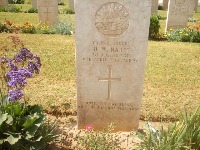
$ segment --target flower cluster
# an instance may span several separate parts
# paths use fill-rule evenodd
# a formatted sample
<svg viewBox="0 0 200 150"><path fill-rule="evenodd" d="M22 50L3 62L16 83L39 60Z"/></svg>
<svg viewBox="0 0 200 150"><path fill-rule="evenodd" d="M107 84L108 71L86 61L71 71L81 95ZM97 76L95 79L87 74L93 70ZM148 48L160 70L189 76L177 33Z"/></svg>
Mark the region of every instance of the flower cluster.
<svg viewBox="0 0 200 150"><path fill-rule="evenodd" d="M199 30L200 30L200 25L195 26L196 29Z"/></svg>
<svg viewBox="0 0 200 150"><path fill-rule="evenodd" d="M29 33L33 34L36 33L36 29L35 26L30 23L31 22L26 21L24 24L24 25L21 26L14 23L8 20L4 20L6 21L0 22L0 32L11 33L16 33L20 32L25 33Z"/></svg>
<svg viewBox="0 0 200 150"><path fill-rule="evenodd" d="M8 20L4 20L4 21L0 23L0 32L13 33L15 32L16 33L20 30L20 26L16 25L12 22Z"/></svg>
<svg viewBox="0 0 200 150"><path fill-rule="evenodd" d="M21 99L22 95L23 97L23 92L22 94L21 90L11 90L10 92L9 90L8 96L8 100L9 102L13 101L13 102L19 99Z"/></svg>
<svg viewBox="0 0 200 150"><path fill-rule="evenodd" d="M6 74L7 77L9 81L8 83L8 87L11 87L17 89L23 89L25 85L26 83L27 85L26 78L28 78L32 77L32 73L25 69L26 68L21 68L23 69L12 70Z"/></svg>
<svg viewBox="0 0 200 150"><path fill-rule="evenodd" d="M35 28L30 22L26 21L22 27L21 26L22 32L23 33L29 33L33 34L36 33L36 29Z"/></svg>
<svg viewBox="0 0 200 150"><path fill-rule="evenodd" d="M192 26L187 26L186 28L180 29L172 29L172 28L164 35L167 39L169 41L174 41L189 42L195 42L200 43L200 25L196 25L198 26L190 27Z"/></svg>
<svg viewBox="0 0 200 150"><path fill-rule="evenodd" d="M10 59L6 59L5 57L1 57L0 59L0 63L3 64L7 64L7 67L9 70L6 74L5 76L7 80L7 87L9 88L8 97L8 101L16 101L22 98L23 94L22 91L27 83L26 80L27 78L31 78L32 77L34 73L38 74L40 70L41 64L40 58L36 55L34 55L26 48L21 48L21 49L15 57Z"/></svg>

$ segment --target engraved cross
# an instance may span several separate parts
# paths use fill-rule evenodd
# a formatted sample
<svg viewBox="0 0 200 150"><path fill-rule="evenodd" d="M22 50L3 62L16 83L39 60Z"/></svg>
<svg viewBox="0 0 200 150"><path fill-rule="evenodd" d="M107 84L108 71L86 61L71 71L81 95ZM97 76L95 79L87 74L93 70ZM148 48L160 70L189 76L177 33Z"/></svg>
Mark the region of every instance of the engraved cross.
<svg viewBox="0 0 200 150"><path fill-rule="evenodd" d="M107 66L109 67L109 74L107 78L102 77L98 77L98 81L107 81L108 83L108 100L111 100L111 89L112 81L121 81L121 78L116 78L112 77L112 65Z"/></svg>
<svg viewBox="0 0 200 150"><path fill-rule="evenodd" d="M46 10L47 8L47 11L43 13L47 14L47 21L49 21L49 13L51 13L48 8L47 6Z"/></svg>

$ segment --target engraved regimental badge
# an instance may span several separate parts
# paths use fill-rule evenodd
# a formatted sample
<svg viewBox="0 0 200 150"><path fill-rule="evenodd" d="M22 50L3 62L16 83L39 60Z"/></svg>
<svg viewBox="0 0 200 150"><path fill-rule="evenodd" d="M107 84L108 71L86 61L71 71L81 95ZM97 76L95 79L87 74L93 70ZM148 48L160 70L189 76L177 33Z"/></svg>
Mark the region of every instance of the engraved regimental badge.
<svg viewBox="0 0 200 150"><path fill-rule="evenodd" d="M129 25L129 14L126 8L122 5L118 3L114 2L110 2L101 6L96 13L96 16L95 25L98 31L104 35L108 37L116 37L121 35L128 29Z"/></svg>

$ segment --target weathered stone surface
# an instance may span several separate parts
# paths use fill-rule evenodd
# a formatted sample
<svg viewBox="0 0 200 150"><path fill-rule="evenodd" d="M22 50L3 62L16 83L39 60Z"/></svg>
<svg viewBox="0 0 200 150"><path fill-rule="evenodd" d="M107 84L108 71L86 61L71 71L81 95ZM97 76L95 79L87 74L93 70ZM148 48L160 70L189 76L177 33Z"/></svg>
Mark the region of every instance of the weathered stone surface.
<svg viewBox="0 0 200 150"><path fill-rule="evenodd" d="M145 67L149 25L151 6L151 2L148 0L99 0L76 0L75 3L76 16L75 14L76 36L76 70L77 92L78 122L78 128L83 129L87 125L92 125L97 130L101 130L113 121L117 126L115 131L131 131L138 128L141 108L141 102Z"/></svg>
<svg viewBox="0 0 200 150"><path fill-rule="evenodd" d="M74 0L68 0L68 4L69 8L73 9L74 11Z"/></svg>
<svg viewBox="0 0 200 150"><path fill-rule="evenodd" d="M166 30L169 30L171 28L175 29L179 28L183 28L186 27L188 20L189 16L189 12L190 0L169 0L169 5L167 19L166 26Z"/></svg>
<svg viewBox="0 0 200 150"><path fill-rule="evenodd" d="M7 8L8 6L8 0L0 0L0 7Z"/></svg>
<svg viewBox="0 0 200 150"><path fill-rule="evenodd" d="M53 26L57 23L58 19L58 1L56 0L38 0L38 6L39 20L41 25L45 24L48 25Z"/></svg>
<svg viewBox="0 0 200 150"><path fill-rule="evenodd" d="M198 0L195 0L195 9L194 7L195 12L197 12L198 4Z"/></svg>
<svg viewBox="0 0 200 150"><path fill-rule="evenodd" d="M195 6L196 0L190 0L189 3L189 15L191 18L194 14L195 12Z"/></svg>
<svg viewBox="0 0 200 150"><path fill-rule="evenodd" d="M163 0L163 10L168 10L168 4L169 0Z"/></svg>
<svg viewBox="0 0 200 150"><path fill-rule="evenodd" d="M151 10L151 14L157 14L158 8L158 0L151 0L152 2Z"/></svg>
<svg viewBox="0 0 200 150"><path fill-rule="evenodd" d="M37 8L37 0L31 0L31 4L33 8Z"/></svg>

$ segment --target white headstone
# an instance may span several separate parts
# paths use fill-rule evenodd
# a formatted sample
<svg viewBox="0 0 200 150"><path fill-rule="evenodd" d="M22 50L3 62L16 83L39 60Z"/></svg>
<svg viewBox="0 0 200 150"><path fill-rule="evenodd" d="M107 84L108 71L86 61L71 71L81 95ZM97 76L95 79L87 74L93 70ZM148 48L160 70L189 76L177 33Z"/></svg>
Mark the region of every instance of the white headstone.
<svg viewBox="0 0 200 150"><path fill-rule="evenodd" d="M187 27L186 26L188 21L189 15L189 8L190 4L189 1L191 0L169 0L169 5L167 18L166 25L166 30L169 30L170 28L174 29Z"/></svg>
<svg viewBox="0 0 200 150"><path fill-rule="evenodd" d="M38 6L39 20L41 25L45 24L48 25L53 26L57 23L58 19L58 1L56 0L38 0Z"/></svg>
<svg viewBox="0 0 200 150"><path fill-rule="evenodd" d="M168 10L168 4L169 0L163 0L163 10Z"/></svg>
<svg viewBox="0 0 200 150"><path fill-rule="evenodd" d="M31 0L31 4L33 8L37 8L37 0Z"/></svg>
<svg viewBox="0 0 200 150"><path fill-rule="evenodd" d="M69 8L73 9L74 11L74 0L68 0L68 4Z"/></svg>
<svg viewBox="0 0 200 150"><path fill-rule="evenodd" d="M138 128L140 115L144 75L149 28L151 2L148 0L122 0L113 2L113 0L76 0L75 3L76 16L75 14L76 36L76 72L77 94L78 120L78 128L80 129L85 128L86 125L92 125L97 130L101 130L109 124L114 122L117 126L115 131L131 131Z"/></svg>
<svg viewBox="0 0 200 150"><path fill-rule="evenodd" d="M151 13L152 14L157 14L158 8L158 0L152 0Z"/></svg>
<svg viewBox="0 0 200 150"><path fill-rule="evenodd" d="M8 0L0 0L0 7L7 8L8 6Z"/></svg>

